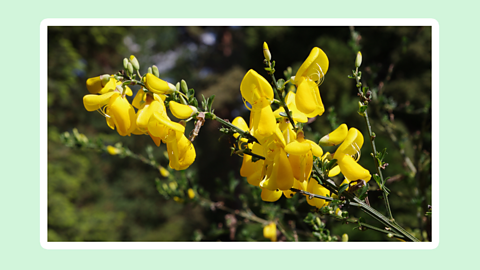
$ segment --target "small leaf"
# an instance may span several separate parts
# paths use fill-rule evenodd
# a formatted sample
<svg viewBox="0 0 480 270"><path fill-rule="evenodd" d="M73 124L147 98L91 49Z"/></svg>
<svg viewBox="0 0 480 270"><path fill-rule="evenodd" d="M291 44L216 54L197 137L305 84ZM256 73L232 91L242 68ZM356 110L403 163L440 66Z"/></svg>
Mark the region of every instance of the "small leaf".
<svg viewBox="0 0 480 270"><path fill-rule="evenodd" d="M382 186L381 179L378 174L373 174L373 177L375 181L378 185L380 188L381 190L382 188Z"/></svg>
<svg viewBox="0 0 480 270"><path fill-rule="evenodd" d="M367 184L361 188L358 192L358 196L360 200L363 200L367 195L368 188L368 184Z"/></svg>
<svg viewBox="0 0 480 270"><path fill-rule="evenodd" d="M212 95L208 100L207 105L207 110L208 112L212 111L212 106L215 96L216 95Z"/></svg>
<svg viewBox="0 0 480 270"><path fill-rule="evenodd" d="M279 115L283 117L287 117L287 114L284 112L280 112Z"/></svg>
<svg viewBox="0 0 480 270"><path fill-rule="evenodd" d="M338 191L338 192L339 197L349 186L349 184L344 184L342 185L341 185Z"/></svg>

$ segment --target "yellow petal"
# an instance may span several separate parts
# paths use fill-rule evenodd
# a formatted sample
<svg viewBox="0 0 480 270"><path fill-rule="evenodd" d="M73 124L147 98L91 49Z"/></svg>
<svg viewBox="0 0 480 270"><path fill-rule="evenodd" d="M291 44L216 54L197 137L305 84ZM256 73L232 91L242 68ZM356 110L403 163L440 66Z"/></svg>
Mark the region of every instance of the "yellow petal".
<svg viewBox="0 0 480 270"><path fill-rule="evenodd" d="M267 80L255 71L251 69L247 73L242 80L240 88L243 98L253 106L258 105L264 107L270 105L273 99L273 90L271 86Z"/></svg>
<svg viewBox="0 0 480 270"><path fill-rule="evenodd" d="M103 88L102 81L99 76L96 77L87 79L86 85L89 92L93 94L97 93Z"/></svg>
<svg viewBox="0 0 480 270"><path fill-rule="evenodd" d="M108 92L108 93L100 95L94 94L89 94L84 96L83 99L84 106L87 111L95 111L101 108L109 103L110 99L114 94L119 95L119 93L115 92Z"/></svg>
<svg viewBox="0 0 480 270"><path fill-rule="evenodd" d="M99 94L104 94L115 90L116 88L117 81L112 76L110 79L100 91Z"/></svg>
<svg viewBox="0 0 480 270"><path fill-rule="evenodd" d="M175 117L179 119L186 119L197 113L197 108L194 107L189 105L181 104L177 102L173 101L169 101L169 106L170 110Z"/></svg>
<svg viewBox="0 0 480 270"><path fill-rule="evenodd" d="M138 111L137 116L136 124L139 129L142 130L147 130L149 121L151 116L154 114L152 113L159 112L161 109L161 105L163 105L159 102L154 100L149 104L145 105L144 108Z"/></svg>
<svg viewBox="0 0 480 270"><path fill-rule="evenodd" d="M302 183L296 179L295 178L293 188L295 188L301 190L306 191L307 185L307 181L305 181ZM286 198L291 198L297 193L290 190L284 190L283 193Z"/></svg>
<svg viewBox="0 0 480 270"><path fill-rule="evenodd" d="M324 111L324 107L320 96L319 91L317 84L313 81L309 79L302 79L299 83L296 94L295 99L297 109L308 117L312 118L318 115L322 115Z"/></svg>
<svg viewBox="0 0 480 270"><path fill-rule="evenodd" d="M351 156L347 155L343 155L337 156L336 152L335 157L337 160L340 170L345 177L352 181L357 180L364 180L368 182L370 180L371 176L370 172L357 163Z"/></svg>
<svg viewBox="0 0 480 270"><path fill-rule="evenodd" d="M263 201L270 202L274 202L281 198L282 192L283 191L277 190L270 190L262 188L261 197Z"/></svg>
<svg viewBox="0 0 480 270"><path fill-rule="evenodd" d="M293 185L294 178L291 166L289 161L284 150L279 147L277 154L276 154L273 162L271 175L269 175L267 180L261 186L270 190L274 190L278 189L283 190L289 190Z"/></svg>
<svg viewBox="0 0 480 270"><path fill-rule="evenodd" d="M300 182L304 182L304 181L309 179L312 170L313 164L313 156L310 150L304 155L296 155L292 154L288 157L292 170L295 179L296 179Z"/></svg>
<svg viewBox="0 0 480 270"><path fill-rule="evenodd" d="M179 165L178 170L184 170L188 168L194 161L196 157L196 152L193 143L189 140L182 133L182 136L178 143L179 153L179 159L178 163Z"/></svg>
<svg viewBox="0 0 480 270"><path fill-rule="evenodd" d="M360 152L360 150L363 145L364 139L362 133L355 128L350 128L346 137L342 144L339 146L335 154L335 156L338 154L344 154L351 155L349 156L355 155Z"/></svg>
<svg viewBox="0 0 480 270"><path fill-rule="evenodd" d="M134 125L136 118L135 112L133 108L129 102L124 98L118 95L114 95L110 100L109 104L108 104L110 115L113 119L118 132L121 136L125 136L130 134L132 130L131 129L132 125Z"/></svg>
<svg viewBox="0 0 480 270"><path fill-rule="evenodd" d="M270 106L258 107L258 105L254 105L251 114L251 124L253 136L254 136L258 139L266 138L274 133L276 129L276 120L274 115Z"/></svg>
<svg viewBox="0 0 480 270"><path fill-rule="evenodd" d="M329 171L328 176L331 177L338 175L341 171L340 172L340 167L337 165L335 166Z"/></svg>
<svg viewBox="0 0 480 270"><path fill-rule="evenodd" d="M262 165L263 167L264 162L263 160L259 160L255 162L252 161L252 156L247 154L244 154L243 159L242 166L240 170L240 175L243 177L248 177L252 175L256 172L262 170ZM263 147L257 143L253 143L252 150L253 153L259 155L263 155Z"/></svg>
<svg viewBox="0 0 480 270"><path fill-rule="evenodd" d="M146 96L146 92L143 91L143 88L141 88L137 93L134 98L132 102L132 104L135 108L140 109L144 107L147 95Z"/></svg>
<svg viewBox="0 0 480 270"><path fill-rule="evenodd" d="M307 192L318 195L326 197L329 193L328 189L325 188L319 184L318 183L315 179L310 179L307 186ZM322 208L326 203L324 199L314 198L310 199L307 195L307 203L312 206L314 206L318 208Z"/></svg>
<svg viewBox="0 0 480 270"><path fill-rule="evenodd" d="M149 135L152 139L157 147L159 147L161 143L161 139L158 137L153 136L149 131L148 133Z"/></svg>
<svg viewBox="0 0 480 270"><path fill-rule="evenodd" d="M244 131L248 131L248 126L245 120L240 116L238 116L232 121L232 125L233 125L239 128ZM235 132L233 136L236 138L238 138L239 134Z"/></svg>
<svg viewBox="0 0 480 270"><path fill-rule="evenodd" d="M323 151L322 149L319 145L314 142L310 140L306 140L306 142L308 142L311 146L312 154L317 157L322 157L323 153Z"/></svg>
<svg viewBox="0 0 480 270"><path fill-rule="evenodd" d="M169 83L160 79L154 75L148 72L145 78L145 85L148 90L154 93L161 94L167 94L173 92L173 90L170 85Z"/></svg>
<svg viewBox="0 0 480 270"><path fill-rule="evenodd" d="M348 128L346 124L341 124L340 126L335 129L335 130L321 138L319 144L323 146L334 146L339 144L343 142L347 136L348 132Z"/></svg>
<svg viewBox="0 0 480 270"><path fill-rule="evenodd" d="M132 90L127 86L126 85L126 89L125 94L128 96L132 96L133 94Z"/></svg>
<svg viewBox="0 0 480 270"><path fill-rule="evenodd" d="M311 80L316 81L320 80L328 71L329 63L328 57L326 55L320 48L314 47L307 58L301 66L297 72L295 78L300 78L301 76L310 78Z"/></svg>
<svg viewBox="0 0 480 270"><path fill-rule="evenodd" d="M290 154L297 155L304 155L311 150L311 144L309 143L305 140L302 142L297 141L299 140L295 140L285 146L285 151Z"/></svg>

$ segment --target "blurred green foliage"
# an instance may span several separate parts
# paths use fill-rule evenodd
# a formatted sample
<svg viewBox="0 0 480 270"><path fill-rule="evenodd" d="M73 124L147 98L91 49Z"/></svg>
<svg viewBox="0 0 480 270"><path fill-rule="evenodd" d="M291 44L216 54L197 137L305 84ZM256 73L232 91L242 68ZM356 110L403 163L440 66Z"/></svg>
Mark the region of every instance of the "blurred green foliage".
<svg viewBox="0 0 480 270"><path fill-rule="evenodd" d="M147 65L157 65L162 78L173 83L186 79L190 88L195 88L197 97L216 95L213 107L218 116L232 120L239 115L249 119L239 91L240 82L248 69L254 69L266 77L263 67L262 43L266 40L276 64L276 79L282 78L284 70L291 66L294 74L314 46L318 46L328 54L330 65L325 81L319 88L327 112L305 128L307 138L317 140L343 122L366 133L365 123L358 113L358 99L354 81L347 79L353 68L357 50L361 50L363 57L362 69L364 83L373 94L368 110L378 149L387 149L385 160L389 165L383 173L388 178L387 185L392 192L390 196L392 211L396 220L422 240L430 240L431 223L425 215L431 202L431 27L143 27L68 27L50 26L48 32L48 241L230 241L264 241L261 224L234 212L242 210L266 221L276 220L286 232L282 240L294 240L294 233L301 241L315 241L319 239L304 219L311 210L304 197L297 195L288 200L284 197L275 203L261 202L260 189L249 185L239 174L241 158L230 155L230 140L220 135L218 122L207 121L194 142L198 160L185 172L170 171L170 176L164 177L153 167L136 159L113 156L105 152L65 146L61 139L62 134L75 128L91 140L99 139L105 145L113 145L118 142L135 153L145 156L166 168L165 147L156 148L148 136L120 137L117 132L110 130L101 114L86 112L81 99L87 92L84 81L88 78L121 70L123 58L134 54L140 62L142 74L146 72ZM378 241L391 239L377 232L353 230L354 225L341 223L330 217L322 216L322 223L337 240L346 232L351 241ZM373 173L375 169L367 138L359 162ZM369 199L371 205L383 212L381 193L372 182ZM368 219L362 212L350 207L347 211L353 216ZM185 191L191 187L197 196L191 200ZM179 187L175 192L168 185L173 182ZM193 128L189 122L186 134ZM323 151L335 151L326 147Z"/></svg>

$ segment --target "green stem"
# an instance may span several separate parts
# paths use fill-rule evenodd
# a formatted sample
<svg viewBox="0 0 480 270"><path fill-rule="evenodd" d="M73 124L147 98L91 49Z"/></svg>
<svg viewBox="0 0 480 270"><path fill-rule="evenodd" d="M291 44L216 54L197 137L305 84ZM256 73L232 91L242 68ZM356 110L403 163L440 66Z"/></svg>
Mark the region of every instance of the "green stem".
<svg viewBox="0 0 480 270"><path fill-rule="evenodd" d="M295 123L287 106L284 98L279 91L277 87L277 82L273 73L274 72L269 72L267 73L271 76L273 83L273 88L275 92L275 94L280 102L281 106L283 107L288 118L295 132L297 131L297 129L295 125ZM269 68L273 68L271 67L271 63L270 61L268 62Z"/></svg>
<svg viewBox="0 0 480 270"><path fill-rule="evenodd" d="M348 191L345 191L341 194L351 201L350 205L358 207L363 211L381 223L387 228L386 231L390 231L394 233L402 235L405 239L414 242L419 242L419 240L417 239L395 222L374 209L361 200L352 193ZM338 190L337 186L330 181L323 181L323 186L335 193L338 194ZM317 166L314 166L314 173L321 177L321 172Z"/></svg>
<svg viewBox="0 0 480 270"><path fill-rule="evenodd" d="M304 195L310 196L316 198L322 199L327 201L331 201L334 199L330 197L327 197L315 194L305 191L294 188L289 189L293 192L297 192Z"/></svg>
<svg viewBox="0 0 480 270"><path fill-rule="evenodd" d="M228 122L221 118L217 116L213 113L209 112L205 112L205 117L208 119L214 120L221 123L221 124L230 128L236 132L237 133L241 134L242 137L246 138L250 141L252 141L260 144L257 139L248 132L243 130L229 122Z"/></svg>
<svg viewBox="0 0 480 270"><path fill-rule="evenodd" d="M367 127L369 138L371 145L373 153L373 158L376 166L377 172L381 180L382 185L380 187L383 193L383 198L384 202L387 212L388 215L391 220L394 221L393 214L392 214L388 198L388 194L385 188L384 189L385 184L385 180L384 180L380 165L376 157L377 153L373 134L372 130L367 111L365 110L363 114L365 122ZM360 76L359 75L358 70L358 66L355 71L355 76L357 88L360 95L363 96L363 92L361 88ZM364 105L362 101L362 105Z"/></svg>

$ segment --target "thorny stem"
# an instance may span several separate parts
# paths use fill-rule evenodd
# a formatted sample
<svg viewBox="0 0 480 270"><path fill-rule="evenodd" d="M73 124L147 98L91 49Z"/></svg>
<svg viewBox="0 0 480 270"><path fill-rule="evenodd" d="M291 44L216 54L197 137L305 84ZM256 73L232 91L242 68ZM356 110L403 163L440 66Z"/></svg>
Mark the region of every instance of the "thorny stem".
<svg viewBox="0 0 480 270"><path fill-rule="evenodd" d="M365 122L367 127L369 138L371 145L373 153L373 158L376 165L377 172L381 180L382 186L379 188L382 190L383 194L383 198L388 215L391 221L394 221L393 215L391 211L390 204L389 206L388 194L385 188L384 189L385 182L381 169L380 165L376 157L377 153L373 134L367 111L365 110L363 114ZM357 67L354 75L356 80L356 84L358 89L359 94L363 96L363 93L361 85L360 78L358 70L358 67ZM361 101L362 105L365 105L363 101Z"/></svg>

